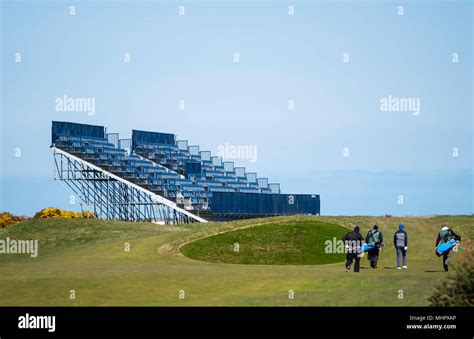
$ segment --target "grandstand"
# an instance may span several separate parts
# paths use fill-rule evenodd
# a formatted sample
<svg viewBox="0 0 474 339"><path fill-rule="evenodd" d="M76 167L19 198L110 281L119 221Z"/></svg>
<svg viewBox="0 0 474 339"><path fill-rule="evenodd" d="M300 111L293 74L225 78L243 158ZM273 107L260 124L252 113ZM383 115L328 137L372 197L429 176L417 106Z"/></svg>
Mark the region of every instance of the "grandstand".
<svg viewBox="0 0 474 339"><path fill-rule="evenodd" d="M52 148L54 156L55 170L55 178L77 199L83 208L89 210L97 217L111 220L148 221L163 223L205 222L209 220L231 220L258 217L297 214L320 214L320 202L319 195L298 194L281 194L279 183L269 183L268 178L258 177L257 173L249 172L243 167L235 167L233 162L212 155L210 151L201 151L197 145L188 145L188 140L177 140L174 134L132 130L131 139L120 139L119 133L107 133L105 127L74 123L52 121Z"/></svg>

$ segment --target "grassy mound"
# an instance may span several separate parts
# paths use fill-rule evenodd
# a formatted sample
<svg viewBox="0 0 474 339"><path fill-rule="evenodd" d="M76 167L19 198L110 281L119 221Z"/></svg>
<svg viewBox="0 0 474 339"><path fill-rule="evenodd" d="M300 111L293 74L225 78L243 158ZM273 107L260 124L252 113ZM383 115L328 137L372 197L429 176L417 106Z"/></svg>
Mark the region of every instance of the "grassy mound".
<svg viewBox="0 0 474 339"><path fill-rule="evenodd" d="M315 221L292 221L294 222L272 223L255 227L246 228L209 237L193 242L182 247L181 251L185 256L202 261L238 264L296 265L315 265L341 262L344 258L344 254L331 254L325 253L325 242L334 238L339 239L349 230L334 223Z"/></svg>

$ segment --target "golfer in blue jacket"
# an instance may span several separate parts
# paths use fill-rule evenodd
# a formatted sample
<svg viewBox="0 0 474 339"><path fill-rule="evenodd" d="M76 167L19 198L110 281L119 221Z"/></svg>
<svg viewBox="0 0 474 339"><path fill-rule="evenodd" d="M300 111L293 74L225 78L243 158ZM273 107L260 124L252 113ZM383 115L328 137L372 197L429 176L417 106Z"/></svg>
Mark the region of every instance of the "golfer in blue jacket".
<svg viewBox="0 0 474 339"><path fill-rule="evenodd" d="M395 232L394 237L394 245L396 249L397 255L397 269L401 269L401 261L403 261L403 269L407 269L406 261L407 257L408 241L408 237L403 224L400 224L397 232Z"/></svg>

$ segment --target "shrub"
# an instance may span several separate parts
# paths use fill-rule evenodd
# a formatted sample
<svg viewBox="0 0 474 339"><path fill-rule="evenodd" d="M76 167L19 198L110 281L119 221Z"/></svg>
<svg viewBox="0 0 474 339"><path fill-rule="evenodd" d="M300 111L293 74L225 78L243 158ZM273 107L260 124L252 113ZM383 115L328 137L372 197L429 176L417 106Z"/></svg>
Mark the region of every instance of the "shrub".
<svg viewBox="0 0 474 339"><path fill-rule="evenodd" d="M82 212L82 217L85 218L95 218L94 214L90 212L86 211L84 212Z"/></svg>
<svg viewBox="0 0 474 339"><path fill-rule="evenodd" d="M21 222L21 218L13 215L11 213L7 212L4 212L0 213L0 228L4 228L9 225L12 224L16 224Z"/></svg>
<svg viewBox="0 0 474 339"><path fill-rule="evenodd" d="M35 214L34 218L36 219L41 218L94 218L94 215L90 212L73 212L71 211L63 210L56 208L45 208Z"/></svg>
<svg viewBox="0 0 474 339"><path fill-rule="evenodd" d="M435 291L429 299L432 306L474 306L474 255L471 242L467 240L466 244L467 246L454 268L454 274L451 274L441 282L441 284L437 286Z"/></svg>

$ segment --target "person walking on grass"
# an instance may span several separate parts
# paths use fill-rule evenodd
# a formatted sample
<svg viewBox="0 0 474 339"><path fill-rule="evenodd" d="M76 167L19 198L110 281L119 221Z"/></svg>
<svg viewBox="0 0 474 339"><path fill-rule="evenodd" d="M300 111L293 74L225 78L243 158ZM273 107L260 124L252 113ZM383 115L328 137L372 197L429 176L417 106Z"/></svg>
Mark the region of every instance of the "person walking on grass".
<svg viewBox="0 0 474 339"><path fill-rule="evenodd" d="M360 233L360 229L358 225L355 225L353 231L347 233L342 239L344 242L347 251L345 269L346 267L346 272L349 272L353 261L355 261L354 268L354 272L359 272L360 268L360 249L362 246L364 241L363 237Z"/></svg>
<svg viewBox="0 0 474 339"><path fill-rule="evenodd" d="M458 235L445 224L443 224L437 238L435 248L441 243L442 244L446 243L453 239L458 240L456 241L461 241L461 237ZM443 267L446 272L449 270L448 266L450 261L450 257L451 249L449 249L449 250L443 253Z"/></svg>
<svg viewBox="0 0 474 339"><path fill-rule="evenodd" d="M407 270L407 266L406 262L407 258L408 241L408 237L403 224L400 224L399 227L398 231L395 232L394 237L394 245L396 249L397 257L397 269L401 270L401 262L403 262L403 268Z"/></svg>
<svg viewBox="0 0 474 339"><path fill-rule="evenodd" d="M375 247L372 249L368 251L368 259L370 263L370 267L374 269L378 268L377 267L377 263L379 258L380 248L383 244L383 236L381 232L379 230L378 225L374 225L372 230L369 230L365 239L365 242L368 244L374 243Z"/></svg>

